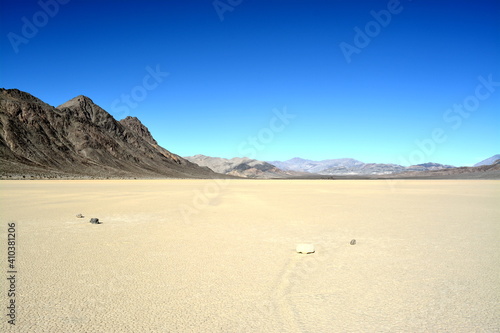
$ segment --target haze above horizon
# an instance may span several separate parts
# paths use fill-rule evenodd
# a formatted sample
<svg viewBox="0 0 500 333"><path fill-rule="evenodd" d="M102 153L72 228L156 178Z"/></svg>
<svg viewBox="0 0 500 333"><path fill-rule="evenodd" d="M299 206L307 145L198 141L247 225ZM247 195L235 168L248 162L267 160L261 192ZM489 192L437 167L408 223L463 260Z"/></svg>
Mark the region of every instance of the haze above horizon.
<svg viewBox="0 0 500 333"><path fill-rule="evenodd" d="M353 158L366 163L392 163L406 165L433 162L458 166L471 165L500 152L500 2L496 1L338 1L242 1L238 0L194 1L95 1L73 0L9 1L1 0L0 87L22 89L55 107L78 95L86 95L116 118L136 116L147 126L160 145L177 154L184 156L200 154L228 158L244 156L269 161L298 157L314 160Z"/></svg>

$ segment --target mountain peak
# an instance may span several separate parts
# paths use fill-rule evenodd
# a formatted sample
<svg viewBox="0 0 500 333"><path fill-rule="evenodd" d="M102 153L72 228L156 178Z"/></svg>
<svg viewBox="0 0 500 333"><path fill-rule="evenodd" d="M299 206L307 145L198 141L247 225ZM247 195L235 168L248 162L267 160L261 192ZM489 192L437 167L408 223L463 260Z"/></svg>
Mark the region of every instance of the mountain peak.
<svg viewBox="0 0 500 333"><path fill-rule="evenodd" d="M73 98L62 104L57 107L58 109L66 107L78 106L88 104L96 105L89 97L82 95L80 95Z"/></svg>
<svg viewBox="0 0 500 333"><path fill-rule="evenodd" d="M286 161L287 162L308 162L311 160L301 158L299 157L296 157L292 158Z"/></svg>
<svg viewBox="0 0 500 333"><path fill-rule="evenodd" d="M500 160L500 154L498 154L491 156L491 157L484 160L475 164L474 166L476 167L478 166L489 165L494 164L499 158Z"/></svg>
<svg viewBox="0 0 500 333"><path fill-rule="evenodd" d="M118 122L121 124L129 130L138 135L144 139L149 143L154 145L158 145L157 141L155 140L148 129L137 117L128 116Z"/></svg>
<svg viewBox="0 0 500 333"><path fill-rule="evenodd" d="M83 95L80 95L58 106L57 109L61 110L66 109L66 111L72 112L75 116L87 119L88 120L99 126L104 126L110 128L116 126L117 122L109 113L93 102L93 100L88 97Z"/></svg>
<svg viewBox="0 0 500 333"><path fill-rule="evenodd" d="M21 101L34 103L41 104L46 106L50 106L49 105L32 95L26 92L16 89L10 89L0 88L0 96L5 99L10 100L17 101Z"/></svg>

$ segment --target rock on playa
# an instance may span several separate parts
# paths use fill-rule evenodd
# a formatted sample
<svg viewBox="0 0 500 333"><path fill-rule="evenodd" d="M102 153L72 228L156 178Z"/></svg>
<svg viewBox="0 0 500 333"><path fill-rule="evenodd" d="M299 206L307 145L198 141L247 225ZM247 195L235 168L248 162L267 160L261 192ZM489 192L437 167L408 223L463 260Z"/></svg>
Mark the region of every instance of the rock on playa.
<svg viewBox="0 0 500 333"><path fill-rule="evenodd" d="M298 253L307 254L314 253L315 251L314 245L312 244L298 244L296 247L296 252Z"/></svg>

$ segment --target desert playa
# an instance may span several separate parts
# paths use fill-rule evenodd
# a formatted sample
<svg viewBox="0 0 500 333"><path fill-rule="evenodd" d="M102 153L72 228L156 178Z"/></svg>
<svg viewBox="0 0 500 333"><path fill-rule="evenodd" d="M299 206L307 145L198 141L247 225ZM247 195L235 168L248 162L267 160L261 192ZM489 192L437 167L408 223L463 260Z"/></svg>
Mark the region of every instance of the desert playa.
<svg viewBox="0 0 500 333"><path fill-rule="evenodd" d="M2 332L495 332L500 328L500 205L500 181L476 180L203 180L5 181L0 182L2 281L6 279L8 222L16 222L16 326L7 323L8 284L1 283ZM297 243L313 243L317 251L312 254L299 254L294 250ZM91 217L97 217L103 224L89 224Z"/></svg>

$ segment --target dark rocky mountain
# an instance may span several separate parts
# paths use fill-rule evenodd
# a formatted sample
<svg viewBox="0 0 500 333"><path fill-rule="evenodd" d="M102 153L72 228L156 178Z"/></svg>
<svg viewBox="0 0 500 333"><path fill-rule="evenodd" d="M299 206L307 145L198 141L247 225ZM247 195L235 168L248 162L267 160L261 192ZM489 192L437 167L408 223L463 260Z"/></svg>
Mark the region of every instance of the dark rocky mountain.
<svg viewBox="0 0 500 333"><path fill-rule="evenodd" d="M331 159L319 161L308 160L299 158L294 158L286 161L276 161L268 162L284 170L291 170L299 172L305 172L314 173L322 175L341 175L345 176L352 175L376 175L393 174L414 171L423 171L443 169L454 168L453 166L440 164L431 162L407 167L395 164L365 163L351 158Z"/></svg>
<svg viewBox="0 0 500 333"><path fill-rule="evenodd" d="M111 177L141 177L210 178L219 176L209 169L198 166L159 146L147 128L136 118L130 117L117 121L107 112L94 103L89 97L79 96L55 108L27 93L14 89L0 89L0 174L3 178L16 177L94 177L98 178Z"/></svg>
<svg viewBox="0 0 500 333"><path fill-rule="evenodd" d="M120 123L132 132L136 133L138 135L144 139L144 140L153 145L158 145L157 141L154 139L150 132L148 128L141 123L139 119L135 117L127 116L127 117L119 121Z"/></svg>
<svg viewBox="0 0 500 333"><path fill-rule="evenodd" d="M300 176L301 173L290 171L284 171L269 163L247 158L236 158L228 159L216 157L211 157L203 155L196 155L194 156L184 157L188 160L201 166L205 166L218 173L248 178L284 178L292 176Z"/></svg>
<svg viewBox="0 0 500 333"><path fill-rule="evenodd" d="M474 166L477 167L477 166L490 165L494 164L497 160L500 160L500 154L496 154L491 157L484 160L475 164Z"/></svg>

